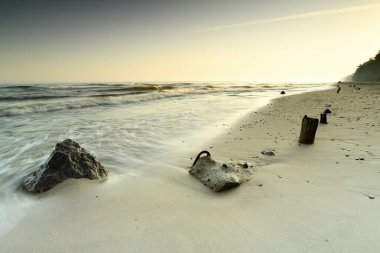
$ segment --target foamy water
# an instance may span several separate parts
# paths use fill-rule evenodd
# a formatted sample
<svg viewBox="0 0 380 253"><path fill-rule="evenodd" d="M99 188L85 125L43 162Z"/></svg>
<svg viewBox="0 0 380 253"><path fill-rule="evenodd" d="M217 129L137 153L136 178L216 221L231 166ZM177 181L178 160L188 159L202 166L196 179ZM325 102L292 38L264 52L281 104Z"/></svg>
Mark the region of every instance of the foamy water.
<svg viewBox="0 0 380 253"><path fill-rule="evenodd" d="M279 95L280 91L285 90L289 95L311 90L328 88L328 85L280 85L196 83L128 84L87 84L0 86L0 224L4 224L5 229L11 227L28 205L33 202L29 196L22 193L19 189L22 179L45 162L57 142L70 138L76 141L97 157L109 170L112 176L123 175L123 177L137 177L155 173L159 179L160 172L157 167L147 166L157 159L161 165L170 166L189 158L180 156L189 151L196 153L209 140L222 132L223 128L215 125L229 125L248 112L258 108Z"/></svg>

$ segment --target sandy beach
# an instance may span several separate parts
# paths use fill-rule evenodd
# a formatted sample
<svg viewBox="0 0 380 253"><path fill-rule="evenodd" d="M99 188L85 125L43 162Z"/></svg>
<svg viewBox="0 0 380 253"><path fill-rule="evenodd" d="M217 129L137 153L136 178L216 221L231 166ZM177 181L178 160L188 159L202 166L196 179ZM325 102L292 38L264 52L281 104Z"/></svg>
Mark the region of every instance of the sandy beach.
<svg viewBox="0 0 380 253"><path fill-rule="evenodd" d="M21 218L17 225L0 238L0 252L377 252L380 248L380 184L380 144L380 85L357 85L360 90L345 84L339 94L334 89L284 96L245 116L234 125L215 126L224 129L223 134L209 142L203 143L201 149L209 150L213 158L219 161L246 161L255 164L255 170L250 181L234 189L220 193L214 193L188 174L188 168L199 151L198 146L188 153L180 154L173 153L177 166L163 168L159 180L155 174L150 177L136 177L113 175L105 183L85 180L68 180L47 193L30 197L34 203L26 215ZM327 125L319 125L314 145L299 145L298 140L302 116L316 117L327 108L331 110ZM260 151L273 148L276 156L263 156ZM161 167L159 163L146 165Z"/></svg>

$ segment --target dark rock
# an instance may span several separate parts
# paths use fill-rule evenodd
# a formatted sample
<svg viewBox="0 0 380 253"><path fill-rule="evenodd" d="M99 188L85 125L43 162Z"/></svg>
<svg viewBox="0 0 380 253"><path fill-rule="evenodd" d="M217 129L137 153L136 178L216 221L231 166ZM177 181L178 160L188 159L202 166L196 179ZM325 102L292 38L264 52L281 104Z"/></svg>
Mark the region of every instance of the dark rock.
<svg viewBox="0 0 380 253"><path fill-rule="evenodd" d="M249 181L250 171L246 169L243 169L243 165L239 164L227 163L219 163L211 159L211 155L205 151L199 154L192 167L190 168L189 173L194 176L200 179L202 183L214 191L217 192L229 189L238 186L242 183ZM200 155L206 153L207 156L200 157Z"/></svg>
<svg viewBox="0 0 380 253"><path fill-rule="evenodd" d="M38 193L48 191L58 184L69 178L87 178L92 180L99 179L103 179L107 177L108 171L87 151L74 141L68 139L62 142L57 143L55 149L50 156L48 160L45 164L41 165L39 169L24 179L23 186L24 189L29 192Z"/></svg>
<svg viewBox="0 0 380 253"><path fill-rule="evenodd" d="M275 155L274 150L265 150L261 152L263 155L270 156L274 156Z"/></svg>
<svg viewBox="0 0 380 253"><path fill-rule="evenodd" d="M283 95L286 94L285 91L281 91L280 95L281 94Z"/></svg>
<svg viewBox="0 0 380 253"><path fill-rule="evenodd" d="M326 109L323 113L327 114L332 112L331 111L330 109Z"/></svg>

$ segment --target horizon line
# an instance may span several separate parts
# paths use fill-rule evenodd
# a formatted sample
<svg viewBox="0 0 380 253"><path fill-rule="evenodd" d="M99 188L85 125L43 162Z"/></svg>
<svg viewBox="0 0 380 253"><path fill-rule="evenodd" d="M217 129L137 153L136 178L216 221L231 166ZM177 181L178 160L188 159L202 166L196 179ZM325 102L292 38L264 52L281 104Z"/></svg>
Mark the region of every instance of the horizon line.
<svg viewBox="0 0 380 253"><path fill-rule="evenodd" d="M43 84L41 85L50 84L54 85L65 84L94 84L92 85L101 84L117 84L140 83L245 83L266 84L322 84L335 83L343 80L329 81L320 81L318 82L314 81L310 82L296 81L264 81L242 80L203 80L205 81L199 80L191 80L180 81L176 80L170 81L152 81L146 80L148 81L70 81L56 81L48 82L50 81L34 82L0 82L0 86L7 85L36 85Z"/></svg>

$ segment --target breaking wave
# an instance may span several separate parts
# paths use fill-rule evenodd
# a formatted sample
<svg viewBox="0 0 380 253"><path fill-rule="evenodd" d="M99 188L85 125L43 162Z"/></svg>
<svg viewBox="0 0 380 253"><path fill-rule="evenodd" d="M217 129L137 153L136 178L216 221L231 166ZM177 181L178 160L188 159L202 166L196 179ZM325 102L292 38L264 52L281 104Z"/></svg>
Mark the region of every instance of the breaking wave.
<svg viewBox="0 0 380 253"><path fill-rule="evenodd" d="M115 83L105 84L101 83L93 84L65 84L13 85L0 86L0 117L6 117L29 114L85 108L96 106L107 106L141 102L167 98L177 98L196 95L215 94L224 93L228 95L235 96L243 95L253 91L258 92L263 92L268 90L283 89L287 89L287 87L280 87L279 85L257 84L203 83L188 83L185 82L181 83L120 83Z"/></svg>

